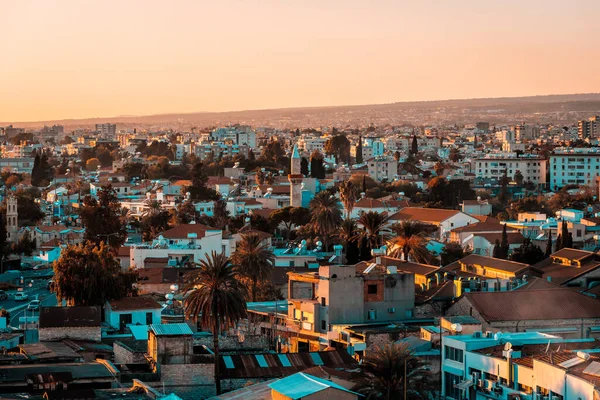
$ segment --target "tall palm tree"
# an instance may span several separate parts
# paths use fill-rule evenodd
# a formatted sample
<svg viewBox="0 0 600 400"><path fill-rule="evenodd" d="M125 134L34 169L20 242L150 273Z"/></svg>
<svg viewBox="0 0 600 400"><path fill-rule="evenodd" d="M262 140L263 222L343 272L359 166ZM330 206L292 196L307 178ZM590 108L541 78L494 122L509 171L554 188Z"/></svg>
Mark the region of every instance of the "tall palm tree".
<svg viewBox="0 0 600 400"><path fill-rule="evenodd" d="M311 213L311 224L313 225L314 229L322 238L325 244L325 251L328 251L329 245L329 237L336 231L342 220L342 214L340 205L337 198L328 191L322 191L315 196L311 201L309 205Z"/></svg>
<svg viewBox="0 0 600 400"><path fill-rule="evenodd" d="M429 227L417 222L409 221L403 221L403 222L391 225L391 229L396 236L389 241L390 248L389 255L398 258L402 258L407 261L411 258L415 261L421 263L428 263L431 259L431 254L426 247L427 243L425 237Z"/></svg>
<svg viewBox="0 0 600 400"><path fill-rule="evenodd" d="M388 344L368 353L362 366L363 376L361 381L362 387L358 390L367 395L369 399L428 399L430 393L434 390L431 378L431 374L427 369L425 363L416 357L407 344Z"/></svg>
<svg viewBox="0 0 600 400"><path fill-rule="evenodd" d="M246 317L245 287L238 280L238 274L230 262L229 258L223 254L214 251L199 263L197 270L187 276L184 292L190 292L184 302L185 317L196 322L200 321L203 327L211 329L213 336L213 341L215 357L215 379L217 396L221 393L220 376L219 339L220 332L236 325L239 320Z"/></svg>
<svg viewBox="0 0 600 400"><path fill-rule="evenodd" d="M346 211L346 217L349 219L354 207L354 203L356 202L357 198L357 188L353 185L351 181L348 180L341 183L339 188L340 198L343 204Z"/></svg>
<svg viewBox="0 0 600 400"><path fill-rule="evenodd" d="M157 200L148 199L145 203L145 207L142 213L142 217L149 217L157 214L161 211L162 207L162 202Z"/></svg>
<svg viewBox="0 0 600 400"><path fill-rule="evenodd" d="M345 218L342 222L339 228L338 236L344 244L344 253L347 263L351 264L358 261L358 254L359 250L356 241L357 241L356 236L358 232L358 228L355 219L349 218Z"/></svg>
<svg viewBox="0 0 600 400"><path fill-rule="evenodd" d="M356 240L365 241L371 249L379 248L383 243L386 236L383 231L389 220L387 212L380 213L372 211L362 213L358 220L358 224L363 226L363 230L356 235Z"/></svg>
<svg viewBox="0 0 600 400"><path fill-rule="evenodd" d="M232 261L237 267L237 269L241 275L249 279L251 283L251 301L256 302L256 289L259 281L267 280L270 276L275 262L275 257L269 246L263 243L261 237L255 233L243 234L241 241L237 244L236 249L232 257Z"/></svg>

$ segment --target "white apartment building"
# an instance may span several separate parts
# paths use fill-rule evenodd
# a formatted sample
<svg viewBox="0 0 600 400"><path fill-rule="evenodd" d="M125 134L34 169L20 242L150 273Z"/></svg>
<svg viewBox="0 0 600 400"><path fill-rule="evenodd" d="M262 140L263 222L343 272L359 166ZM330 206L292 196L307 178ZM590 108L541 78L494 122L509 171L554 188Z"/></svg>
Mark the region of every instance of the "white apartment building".
<svg viewBox="0 0 600 400"><path fill-rule="evenodd" d="M229 239L223 238L223 231L198 224L183 224L175 227L162 233L158 238L151 242L132 246L130 248L130 265L140 268L144 268L147 263L153 263L162 262L166 266L177 267L181 267L188 263L192 263L199 262L204 259L213 251L230 256L231 252L232 243Z"/></svg>
<svg viewBox="0 0 600 400"><path fill-rule="evenodd" d="M236 127L228 127L218 128L214 130L210 133L210 141L230 142L234 144L241 145L245 145L255 149L256 145L256 132L248 126L240 126Z"/></svg>
<svg viewBox="0 0 600 400"><path fill-rule="evenodd" d="M378 181L386 180L392 182L397 175L398 171L398 161L392 157L382 156L372 158L367 160L368 167L368 172L370 177Z"/></svg>
<svg viewBox="0 0 600 400"><path fill-rule="evenodd" d="M523 176L524 183L529 181L539 186L547 184L547 160L536 156L524 156L518 157L514 154L508 154L495 154L480 158L474 160L474 166L473 170L478 178L500 180L506 171L507 177L512 180L518 170Z"/></svg>
<svg viewBox="0 0 600 400"><path fill-rule="evenodd" d="M309 154L316 150L324 154L324 146L328 138L324 137L311 136L305 135L298 140L297 145L299 150Z"/></svg>
<svg viewBox="0 0 600 400"><path fill-rule="evenodd" d="M595 186L596 177L600 176L600 151L596 148L562 148L556 150L550 157L550 189L555 190L568 185L580 185Z"/></svg>
<svg viewBox="0 0 600 400"><path fill-rule="evenodd" d="M363 160L367 160L374 157L378 157L384 154L386 147L384 143L381 139L377 138L363 138L362 145L362 154ZM352 145L350 151L350 155L355 158L357 154L358 145Z"/></svg>

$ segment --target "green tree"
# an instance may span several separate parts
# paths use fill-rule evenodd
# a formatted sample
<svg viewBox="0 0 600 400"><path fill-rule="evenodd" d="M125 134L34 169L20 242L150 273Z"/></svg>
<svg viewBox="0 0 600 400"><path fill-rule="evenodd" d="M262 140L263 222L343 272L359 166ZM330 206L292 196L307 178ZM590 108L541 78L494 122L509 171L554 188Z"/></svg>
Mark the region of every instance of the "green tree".
<svg viewBox="0 0 600 400"><path fill-rule="evenodd" d="M361 367L363 374L359 391L367 395L369 399L383 399L388 400L403 399L424 400L430 398L430 394L434 389L429 369L422 359L415 356L413 352L407 344L386 344L368 353Z"/></svg>
<svg viewBox="0 0 600 400"><path fill-rule="evenodd" d="M86 170L92 172L97 171L98 167L102 165L101 164L100 161L96 158L91 158L87 160L85 164L86 166Z"/></svg>
<svg viewBox="0 0 600 400"><path fill-rule="evenodd" d="M504 205L506 204L509 199L508 187L509 179L507 176L507 172L505 168L503 175L500 179L499 181L500 187L500 191L498 197L499 202Z"/></svg>
<svg viewBox="0 0 600 400"><path fill-rule="evenodd" d="M192 185L188 187L186 187L186 191L189 192L192 200L198 201L215 200L220 198L217 192L213 189L207 187L208 180L208 176L205 170L204 164L200 162L196 162L193 166L190 172L191 177Z"/></svg>
<svg viewBox="0 0 600 400"><path fill-rule="evenodd" d="M521 246L515 249L511 255L510 259L513 261L519 262L531 265L535 264L541 261L546 258L543 252L538 245L533 244L529 238L525 238Z"/></svg>
<svg viewBox="0 0 600 400"><path fill-rule="evenodd" d="M546 244L546 248L544 256L544 258L549 258L552 253L553 242L552 239L552 232L550 229L548 232L548 240Z"/></svg>
<svg viewBox="0 0 600 400"><path fill-rule="evenodd" d="M514 180L520 188L522 185L523 187L524 177L520 170L517 170L514 176Z"/></svg>
<svg viewBox="0 0 600 400"><path fill-rule="evenodd" d="M325 179L325 173L324 160L323 156L319 151L315 150L311 155L310 160L310 175L312 178Z"/></svg>
<svg viewBox="0 0 600 400"><path fill-rule="evenodd" d="M340 198L343 204L346 211L346 217L349 218L353 210L356 201L358 196L357 189L353 184L352 181L348 180L341 183L339 188Z"/></svg>
<svg viewBox="0 0 600 400"><path fill-rule="evenodd" d="M331 137L325 142L324 149L325 154L331 155L335 156L337 162L346 163L350 163L350 142L345 135L337 135Z"/></svg>
<svg viewBox="0 0 600 400"><path fill-rule="evenodd" d="M196 220L199 216L196 210L193 201L187 200L177 206L174 216L174 222L176 225L183 224L188 224L191 222Z"/></svg>
<svg viewBox="0 0 600 400"><path fill-rule="evenodd" d="M14 244L13 252L17 254L22 254L26 256L32 256L33 252L37 248L35 239L32 240L30 235L27 230L24 235L20 239L17 244Z"/></svg>
<svg viewBox="0 0 600 400"><path fill-rule="evenodd" d="M84 197L82 206L79 214L85 229L85 239L94 243L106 242L113 248L117 248L123 245L127 237L126 225L127 219L127 209L122 208L115 191L110 184L101 187L97 194L97 198L90 195Z"/></svg>
<svg viewBox="0 0 600 400"><path fill-rule="evenodd" d="M54 283L53 288L59 301L65 300L68 305L82 306L103 305L106 301L118 299L134 295L136 292L132 285L137 281L137 273L133 271L123 272L119 262L114 256L110 248L103 243L97 245L91 241L80 245L72 245L63 250L59 259L53 264L54 276Z"/></svg>
<svg viewBox="0 0 600 400"><path fill-rule="evenodd" d="M356 146L356 164L361 164L363 163L363 159L362 148L363 148L362 143L362 138L360 135L359 138L358 142Z"/></svg>
<svg viewBox="0 0 600 400"><path fill-rule="evenodd" d="M384 232L384 230L389 220L387 212L380 213L372 211L368 211L361 214L357 221L358 225L363 227L356 236L356 240L365 240L370 248L373 249L378 248L383 245L387 236Z"/></svg>
<svg viewBox="0 0 600 400"><path fill-rule="evenodd" d="M504 224L500 242L497 238L495 244L493 251L493 257L501 259L507 259L509 251L509 246L506 228L506 224Z"/></svg>
<svg viewBox="0 0 600 400"><path fill-rule="evenodd" d="M441 266L445 266L450 264L465 257L471 253L466 251L461 245L457 243L446 243L440 255Z"/></svg>
<svg viewBox="0 0 600 400"><path fill-rule="evenodd" d="M336 231L342 220L342 214L340 205L336 197L332 195L327 191L321 191L310 202L309 207L311 214L311 223L314 229L321 237L325 245L325 251L328 251L329 247L329 236Z"/></svg>
<svg viewBox="0 0 600 400"><path fill-rule="evenodd" d="M351 218L345 218L342 222L339 228L338 236L341 240L344 246L345 252L345 263L349 265L354 265L360 261L360 250L357 243L356 236L359 232L357 227L356 220Z"/></svg>
<svg viewBox="0 0 600 400"><path fill-rule="evenodd" d="M268 219L272 226L276 227L283 223L287 234L288 239L294 226L301 226L310 222L310 211L308 208L300 207L294 207L288 206L274 211L270 214Z"/></svg>
<svg viewBox="0 0 600 400"><path fill-rule="evenodd" d="M417 155L418 151L418 144L416 135L413 135L412 140L411 146L410 155L415 156Z"/></svg>
<svg viewBox="0 0 600 400"><path fill-rule="evenodd" d="M223 254L213 251L207 258L201 261L197 268L191 273L187 274L184 292L189 293L184 301L185 317L197 323L199 320L203 327L211 330L213 335L213 342L215 357L215 366L214 370L217 396L221 394L219 336L224 331L235 326L240 319L246 318L247 314L245 298L245 289L238 279L238 273L231 264L229 258Z"/></svg>
<svg viewBox="0 0 600 400"><path fill-rule="evenodd" d="M390 226L395 236L389 241L390 249L390 255L397 258L402 258L407 261L411 259L419 263L427 263L431 261L432 256L426 246L427 244L426 236L428 232L432 232L433 227L414 221L403 221Z"/></svg>
<svg viewBox="0 0 600 400"><path fill-rule="evenodd" d="M300 172L303 176L307 177L309 174L309 164L308 160L304 157L301 158L300 168Z"/></svg>
<svg viewBox="0 0 600 400"><path fill-rule="evenodd" d="M251 281L250 285L251 301L253 302L257 301L257 287L259 283L268 279L271 275L275 261L275 257L272 251L266 243L263 243L261 237L255 233L243 234L240 242L236 245L236 249L231 260L237 267L239 273Z"/></svg>
<svg viewBox="0 0 600 400"><path fill-rule="evenodd" d="M146 201L146 207L143 211L141 221L142 235L143 241L149 241L156 238L160 233L169 229L170 227L169 223L171 219L171 213L162 207L161 201L151 200Z"/></svg>

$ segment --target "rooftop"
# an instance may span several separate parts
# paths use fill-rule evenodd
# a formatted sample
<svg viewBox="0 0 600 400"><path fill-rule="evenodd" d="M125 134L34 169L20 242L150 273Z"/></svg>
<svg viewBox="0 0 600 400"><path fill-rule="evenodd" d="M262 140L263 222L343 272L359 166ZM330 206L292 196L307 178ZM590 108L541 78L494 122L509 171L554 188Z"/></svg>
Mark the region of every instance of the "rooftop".
<svg viewBox="0 0 600 400"><path fill-rule="evenodd" d="M100 327L101 323L101 308L94 306L74 306L70 307L41 307L39 318L39 328L82 327Z"/></svg>
<svg viewBox="0 0 600 400"><path fill-rule="evenodd" d="M333 382L300 372L281 379L268 385L273 390L290 399L300 399L331 388L341 391L354 394L359 395Z"/></svg>
<svg viewBox="0 0 600 400"><path fill-rule="evenodd" d="M150 297L146 296L141 296L137 297L128 297L118 300L113 300L109 301L110 306L112 311L120 312L121 311L147 310L150 309L161 309L162 307L157 301Z"/></svg>

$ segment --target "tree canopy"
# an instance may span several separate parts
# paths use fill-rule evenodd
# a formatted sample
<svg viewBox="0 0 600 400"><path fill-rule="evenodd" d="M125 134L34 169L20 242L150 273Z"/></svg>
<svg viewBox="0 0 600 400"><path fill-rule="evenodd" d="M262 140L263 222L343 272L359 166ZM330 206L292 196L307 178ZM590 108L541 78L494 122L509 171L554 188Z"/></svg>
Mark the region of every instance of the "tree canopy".
<svg viewBox="0 0 600 400"><path fill-rule="evenodd" d="M108 243L111 247L116 248L121 247L127 238L126 225L126 220L127 210L122 208L115 191L110 184L101 187L97 194L97 198L90 195L85 196L79 215L85 228L85 239L97 244L104 242Z"/></svg>

